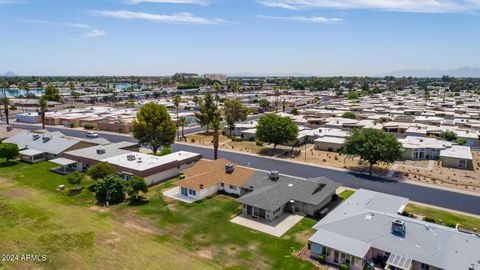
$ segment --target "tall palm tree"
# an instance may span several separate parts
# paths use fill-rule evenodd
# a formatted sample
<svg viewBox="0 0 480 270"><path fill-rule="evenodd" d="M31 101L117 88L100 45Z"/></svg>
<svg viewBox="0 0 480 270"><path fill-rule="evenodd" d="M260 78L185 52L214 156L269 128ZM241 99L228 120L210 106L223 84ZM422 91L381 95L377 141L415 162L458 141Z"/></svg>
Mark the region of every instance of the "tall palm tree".
<svg viewBox="0 0 480 270"><path fill-rule="evenodd" d="M48 100L43 96L38 99L38 104L40 108L41 119L42 123L42 129L45 129L45 114L48 108Z"/></svg>
<svg viewBox="0 0 480 270"><path fill-rule="evenodd" d="M213 131L213 138L214 156L214 160L217 160L218 156L219 140L219 132L222 128L222 124L220 119L219 117L215 117L211 122L211 127Z"/></svg>
<svg viewBox="0 0 480 270"><path fill-rule="evenodd" d="M181 127L182 139L185 139L184 133L184 129L186 125L186 119L185 117L181 117L179 120L179 124Z"/></svg>
<svg viewBox="0 0 480 270"><path fill-rule="evenodd" d="M176 111L176 120L177 136L177 140L179 137L179 130L178 130L180 118L179 120L179 106L181 101L181 97L177 94L178 95L175 95L173 100Z"/></svg>
<svg viewBox="0 0 480 270"><path fill-rule="evenodd" d="M9 122L9 108L10 102L8 97L5 96L1 98L0 101L4 108L5 118L6 116L6 122L8 126Z"/></svg>

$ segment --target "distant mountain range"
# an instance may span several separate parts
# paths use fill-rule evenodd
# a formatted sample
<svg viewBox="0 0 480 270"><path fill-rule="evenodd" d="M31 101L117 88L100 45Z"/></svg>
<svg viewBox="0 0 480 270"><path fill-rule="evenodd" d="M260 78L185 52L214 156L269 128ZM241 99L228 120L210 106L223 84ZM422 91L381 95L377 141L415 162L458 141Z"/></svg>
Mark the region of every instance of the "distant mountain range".
<svg viewBox="0 0 480 270"><path fill-rule="evenodd" d="M441 77L445 75L453 77L463 77L480 78L480 67L473 68L471 67L462 67L460 68L447 70L435 69L420 70L418 69L405 70L390 72L392 73L382 75L382 76L407 77L411 76L412 77Z"/></svg>
<svg viewBox="0 0 480 270"><path fill-rule="evenodd" d="M13 72L9 71L6 72L2 74L1 72L0 75L0 76L7 77L19 76Z"/></svg>

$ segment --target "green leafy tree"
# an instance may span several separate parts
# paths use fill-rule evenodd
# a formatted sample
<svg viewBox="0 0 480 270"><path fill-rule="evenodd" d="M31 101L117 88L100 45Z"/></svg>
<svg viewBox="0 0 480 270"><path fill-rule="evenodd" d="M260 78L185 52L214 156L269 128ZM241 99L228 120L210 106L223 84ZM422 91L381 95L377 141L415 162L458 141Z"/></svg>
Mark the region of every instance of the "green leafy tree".
<svg viewBox="0 0 480 270"><path fill-rule="evenodd" d="M270 102L266 99L260 99L258 102L259 106L264 110L266 111L270 106Z"/></svg>
<svg viewBox="0 0 480 270"><path fill-rule="evenodd" d="M102 179L109 175L116 174L116 170L113 166L106 162L98 162L88 169L87 173L92 179L97 180Z"/></svg>
<svg viewBox="0 0 480 270"><path fill-rule="evenodd" d="M213 119L220 116L220 113L217 106L214 101L212 94L209 90L204 94L204 98L199 101L199 112L196 112L195 115L200 126L205 127L206 127L206 131L208 134L210 126L210 125Z"/></svg>
<svg viewBox="0 0 480 270"><path fill-rule="evenodd" d="M116 174L111 174L96 183L95 188L95 196L98 204L103 205L109 205L122 202L125 197L125 181Z"/></svg>
<svg viewBox="0 0 480 270"><path fill-rule="evenodd" d="M298 115L299 113L297 108L291 108L293 109L289 112L293 115Z"/></svg>
<svg viewBox="0 0 480 270"><path fill-rule="evenodd" d="M144 178L136 176L133 176L127 183L127 194L131 197L132 197L136 200L140 199L139 198L139 193L141 192L145 194L148 193L148 186Z"/></svg>
<svg viewBox="0 0 480 270"><path fill-rule="evenodd" d="M0 99L1 104L3 105L5 117L6 117L6 122L8 126L9 124L9 111L10 101L8 97L5 96Z"/></svg>
<svg viewBox="0 0 480 270"><path fill-rule="evenodd" d="M217 160L218 156L219 140L219 132L222 128L222 123L219 117L216 117L212 120L211 125L213 132L213 138L214 156L214 160Z"/></svg>
<svg viewBox="0 0 480 270"><path fill-rule="evenodd" d="M372 175L373 165L381 163L391 164L401 157L402 151L402 147L400 143L393 134L386 133L381 130L368 128L362 129L354 130L351 135L346 138L345 143L342 149L343 154L353 157L359 156L363 160L369 162L369 175Z"/></svg>
<svg viewBox="0 0 480 270"><path fill-rule="evenodd" d="M77 171L75 171L67 176L67 180L70 184L75 186L75 190L78 190L81 183L84 177L85 176L81 173Z"/></svg>
<svg viewBox="0 0 480 270"><path fill-rule="evenodd" d="M232 132L235 128L235 123L238 121L244 121L247 119L248 113L248 109L238 100L225 100L224 104L225 118L228 128L229 126L230 137L232 136Z"/></svg>
<svg viewBox="0 0 480 270"><path fill-rule="evenodd" d="M7 162L14 158L18 156L19 152L19 148L18 148L17 144L11 143L1 143L0 146L0 158L2 158L6 159Z"/></svg>
<svg viewBox="0 0 480 270"><path fill-rule="evenodd" d="M342 114L342 118L355 119L356 119L356 117L355 113L351 112L346 112Z"/></svg>
<svg viewBox="0 0 480 270"><path fill-rule="evenodd" d="M467 139L465 138L457 138L456 141L457 144L461 145L465 145L467 143Z"/></svg>
<svg viewBox="0 0 480 270"><path fill-rule="evenodd" d="M440 132L439 136L444 139L448 141L455 141L457 138L457 134L455 132L451 131L447 131L449 130Z"/></svg>
<svg viewBox="0 0 480 270"><path fill-rule="evenodd" d="M350 91L349 93L348 91L347 98L347 99L352 100L358 99L359 98L359 94L358 93L354 91Z"/></svg>
<svg viewBox="0 0 480 270"><path fill-rule="evenodd" d="M43 96L38 99L38 105L40 108L40 113L42 125L42 129L45 129L45 115L47 111L48 107L48 99L44 96Z"/></svg>
<svg viewBox="0 0 480 270"><path fill-rule="evenodd" d="M148 145L155 155L159 148L169 146L174 143L176 130L175 124L172 120L165 107L152 102L151 102L144 105L137 114L137 119L132 122L132 131L133 135L141 144Z"/></svg>
<svg viewBox="0 0 480 270"><path fill-rule="evenodd" d="M44 92L44 97L49 101L57 101L57 103L60 99L59 91L54 85L50 84L49 84L45 87Z"/></svg>
<svg viewBox="0 0 480 270"><path fill-rule="evenodd" d="M298 127L289 117L283 117L273 114L266 114L260 118L258 124L256 134L256 138L261 141L269 143L273 143L274 147L273 148L275 152L277 144L282 144L294 141L296 140L299 132Z"/></svg>

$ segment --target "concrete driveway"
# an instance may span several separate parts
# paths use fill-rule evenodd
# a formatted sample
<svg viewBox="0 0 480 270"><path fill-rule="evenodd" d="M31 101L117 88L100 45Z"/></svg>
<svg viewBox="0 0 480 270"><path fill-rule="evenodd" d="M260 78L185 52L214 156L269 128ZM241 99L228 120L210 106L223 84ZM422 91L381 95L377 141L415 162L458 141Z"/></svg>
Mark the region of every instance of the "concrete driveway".
<svg viewBox="0 0 480 270"><path fill-rule="evenodd" d="M242 214L232 219L231 222L262 232L278 237L280 237L301 220L304 216L284 213L275 219L271 223L261 219L254 219Z"/></svg>

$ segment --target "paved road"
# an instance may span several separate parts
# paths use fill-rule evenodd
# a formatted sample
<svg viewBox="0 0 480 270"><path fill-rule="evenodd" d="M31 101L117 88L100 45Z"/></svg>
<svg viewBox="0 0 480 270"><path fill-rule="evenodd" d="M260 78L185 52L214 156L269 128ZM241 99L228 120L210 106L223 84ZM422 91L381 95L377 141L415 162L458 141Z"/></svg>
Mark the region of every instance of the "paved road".
<svg viewBox="0 0 480 270"><path fill-rule="evenodd" d="M312 177L325 176L345 186L353 188L363 188L395 195L406 197L419 202L470 213L480 215L480 197L476 196L463 194L455 192L398 182L392 182L380 179L370 179L350 173L289 162L231 152L219 151L219 156L241 165L264 170L279 170L281 173L305 178ZM201 153L205 157L211 159L213 154L211 149L207 149L190 145L174 144L173 151L183 150ZM85 138L86 131L65 129L50 127L46 128L51 131L60 131L68 136ZM127 141L136 141L132 137L113 134L101 134L101 136L112 142ZM38 129L38 127L27 125L15 124L16 127L28 129Z"/></svg>

